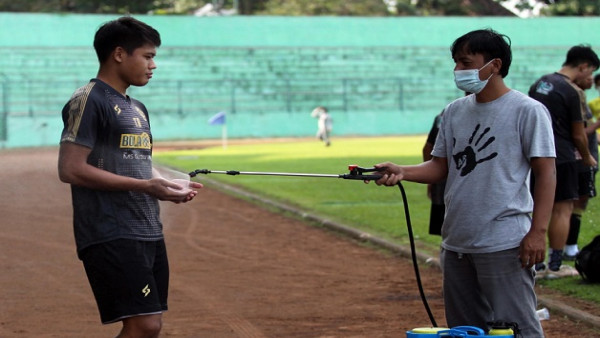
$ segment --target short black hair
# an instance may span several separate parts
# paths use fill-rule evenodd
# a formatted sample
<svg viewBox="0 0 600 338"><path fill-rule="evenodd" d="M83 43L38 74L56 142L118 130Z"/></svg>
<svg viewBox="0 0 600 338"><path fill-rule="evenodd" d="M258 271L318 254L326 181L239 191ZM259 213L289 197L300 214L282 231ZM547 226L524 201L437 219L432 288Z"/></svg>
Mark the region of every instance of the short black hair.
<svg viewBox="0 0 600 338"><path fill-rule="evenodd" d="M108 59L115 48L122 47L128 54L132 54L134 50L147 44L159 47L161 43L160 34L152 27L132 17L125 16L118 19L104 23L96 32L93 43L99 62L102 63Z"/></svg>
<svg viewBox="0 0 600 338"><path fill-rule="evenodd" d="M563 66L569 66L576 67L584 63L586 63L598 69L600 66L600 61L596 53L592 49L589 45L585 45L581 44L576 46L571 47L567 53L565 63L564 61Z"/></svg>
<svg viewBox="0 0 600 338"><path fill-rule="evenodd" d="M512 61L511 42L510 38L491 29L481 29L472 31L462 36L455 40L450 49L453 59L460 52L465 52L469 54L483 54L485 63L493 59L498 58L502 60L502 66L500 70L500 74L503 78L507 76Z"/></svg>
<svg viewBox="0 0 600 338"><path fill-rule="evenodd" d="M600 83L600 74L596 74L594 77L594 84L598 83L599 81Z"/></svg>

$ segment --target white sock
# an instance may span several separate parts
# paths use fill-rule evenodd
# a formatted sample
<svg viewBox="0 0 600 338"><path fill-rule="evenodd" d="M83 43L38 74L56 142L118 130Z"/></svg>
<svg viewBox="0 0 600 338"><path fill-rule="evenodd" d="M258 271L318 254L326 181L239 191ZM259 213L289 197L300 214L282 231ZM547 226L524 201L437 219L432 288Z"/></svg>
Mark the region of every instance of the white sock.
<svg viewBox="0 0 600 338"><path fill-rule="evenodd" d="M572 245L566 245L564 250L567 255L571 256L575 256L579 251L577 243Z"/></svg>

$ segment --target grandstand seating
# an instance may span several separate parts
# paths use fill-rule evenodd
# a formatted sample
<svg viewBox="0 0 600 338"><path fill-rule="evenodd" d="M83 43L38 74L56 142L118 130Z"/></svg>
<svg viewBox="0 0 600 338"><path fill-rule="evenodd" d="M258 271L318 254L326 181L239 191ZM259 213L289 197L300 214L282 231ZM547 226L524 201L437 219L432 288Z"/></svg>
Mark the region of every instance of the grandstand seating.
<svg viewBox="0 0 600 338"><path fill-rule="evenodd" d="M163 117L171 125L154 130L172 130L163 137L215 137L214 131L205 129L183 134L172 125L196 123L220 111L235 114L239 129L231 129L232 137L274 136L280 129L282 136L313 134L314 119L306 118L311 110L318 105L327 106L334 115L336 134L425 133L429 128L433 118L448 102L463 95L454 85L449 44L456 35L456 30L465 31L465 22L472 26L481 24L477 17L467 21L450 18L418 21L437 27L434 34L425 30L410 31L418 18L392 20L372 19L300 18L286 21L283 27L281 18L231 18L213 19L153 17L147 16L146 20L155 22L165 34L165 44L159 48L156 60L158 67L150 84L142 88L131 87L129 94L141 100L149 107L155 121ZM89 39L96 24L80 25L83 21L98 22L109 18L99 17L25 15L13 16L0 14L15 25L64 25L63 32L71 32L76 26L88 31L63 39L51 34L49 29L38 28L35 34L19 28L17 37L4 34L0 44L0 115L13 123L13 136L32 128L29 124L53 123L52 128L61 128L56 117L69 96L96 74L98 63ZM553 33L552 39L534 40L530 31L520 36L514 32L508 34L521 40L513 48L513 62L506 82L512 88L525 92L539 75L558 70L571 43L569 34L557 35L552 21L499 20L502 30L519 29L525 31L529 26L544 27L543 34ZM223 34L189 38L175 29L186 26L191 32L211 26ZM328 29L328 35L338 40L325 41L307 30L295 41L289 37L299 28L317 30ZM263 20L284 28L285 32L264 38ZM266 126L254 130L246 127L258 118ZM575 31L586 25L575 20L567 21ZM243 27L254 30L240 37L239 32ZM361 29L371 30L360 38ZM0 142L3 136L1 131L7 124L0 125ZM357 115L367 117L371 120L357 119ZM41 116L44 122L32 121ZM386 122L376 120L384 115Z"/></svg>
<svg viewBox="0 0 600 338"><path fill-rule="evenodd" d="M450 100L461 95L452 82L452 62L447 48L373 47L318 48L167 48L160 49L156 60L158 67L151 85L143 89L131 88L132 95L143 98L156 110L167 113L187 114L225 110L235 113L267 112L271 111L306 112L318 105L325 105L336 111L369 111L439 110ZM97 61L92 49L83 47L57 48L13 48L0 54L10 56L0 59L0 67L10 94L10 114L54 114L74 89L88 81L97 72ZM507 81L512 87L524 91L540 75L556 69L562 61L564 50L556 48L525 48L515 50L514 61Z"/></svg>

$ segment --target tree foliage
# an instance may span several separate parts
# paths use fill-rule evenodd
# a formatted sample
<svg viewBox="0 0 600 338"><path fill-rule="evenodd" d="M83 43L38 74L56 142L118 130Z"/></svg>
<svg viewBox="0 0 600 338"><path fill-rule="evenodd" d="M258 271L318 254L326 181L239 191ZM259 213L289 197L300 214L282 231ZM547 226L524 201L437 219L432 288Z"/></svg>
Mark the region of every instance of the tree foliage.
<svg viewBox="0 0 600 338"><path fill-rule="evenodd" d="M143 0L50 0L21 0L17 1L11 0L0 0L0 11L11 12L61 12L84 13L145 13L155 7L155 1Z"/></svg>
<svg viewBox="0 0 600 338"><path fill-rule="evenodd" d="M596 16L600 15L600 0L534 0L534 2L530 2L529 0L520 0L516 3L515 7L520 10L532 10L534 6L544 5L540 12L540 16ZM499 0L503 2L508 0Z"/></svg>
<svg viewBox="0 0 600 338"><path fill-rule="evenodd" d="M161 14L189 14L207 4L211 4L218 11L224 9L236 9L240 15L296 15L317 16L321 15L336 16L443 16L510 15L498 4L504 0L345 0L18 0L0 0L0 11L9 12L42 12L142 14L150 13ZM540 13L550 16L600 16L600 0L535 0L548 4ZM528 0L520 0L516 8L531 9L532 7Z"/></svg>
<svg viewBox="0 0 600 338"><path fill-rule="evenodd" d="M473 12L474 8L471 6L465 6L462 0L397 0L396 11L398 15L421 16L466 16ZM481 13L483 15L487 14Z"/></svg>
<svg viewBox="0 0 600 338"><path fill-rule="evenodd" d="M385 3L381 0L297 0L293 1L289 0L270 0L265 3L264 10L258 11L257 14L270 15L289 15L298 16L302 15L317 16L382 16L391 15Z"/></svg>
<svg viewBox="0 0 600 338"><path fill-rule="evenodd" d="M542 13L549 16L596 16L600 15L600 1L596 0L572 0L570 1L558 1L552 4L546 8Z"/></svg>

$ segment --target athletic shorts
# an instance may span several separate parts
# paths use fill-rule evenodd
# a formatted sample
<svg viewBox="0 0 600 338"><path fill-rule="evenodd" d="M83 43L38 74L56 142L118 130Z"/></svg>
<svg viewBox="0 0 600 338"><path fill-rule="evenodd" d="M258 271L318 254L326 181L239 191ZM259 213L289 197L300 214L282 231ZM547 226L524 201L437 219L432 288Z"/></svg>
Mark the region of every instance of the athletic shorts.
<svg viewBox="0 0 600 338"><path fill-rule="evenodd" d="M556 185L554 202L557 202L567 200L576 200L579 196L579 190L577 162L566 162L568 163L556 164ZM534 196L535 182L535 176L532 174L530 178L530 191L532 196Z"/></svg>
<svg viewBox="0 0 600 338"><path fill-rule="evenodd" d="M587 196L591 198L596 196L595 181L596 170L591 167L585 166L578 160L579 175L578 173L578 188L579 196Z"/></svg>
<svg viewBox="0 0 600 338"><path fill-rule="evenodd" d="M141 241L125 239L120 239L91 246L81 251L81 258L100 313L101 321L104 324L112 323L132 316L158 314L168 309L167 305L169 274L169 269L166 249L164 240L154 241Z"/></svg>
<svg viewBox="0 0 600 338"><path fill-rule="evenodd" d="M574 200L578 198L579 194L578 174L576 162L569 162L556 165L556 181L555 202L563 201L568 200Z"/></svg>

